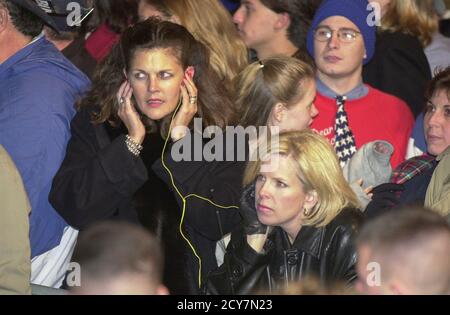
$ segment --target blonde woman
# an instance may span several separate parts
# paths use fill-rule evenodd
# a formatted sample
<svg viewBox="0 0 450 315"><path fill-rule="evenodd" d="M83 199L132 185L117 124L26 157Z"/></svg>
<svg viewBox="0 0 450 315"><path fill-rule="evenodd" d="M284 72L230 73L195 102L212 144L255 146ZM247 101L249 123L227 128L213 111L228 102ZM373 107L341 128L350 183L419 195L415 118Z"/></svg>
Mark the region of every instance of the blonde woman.
<svg viewBox="0 0 450 315"><path fill-rule="evenodd" d="M232 81L235 76L244 69L248 62L248 53L245 45L239 36L229 13L218 0L140 0L139 7L139 15L142 20L152 15L157 15L162 18L171 20L184 26L196 39L209 48L211 64L212 67L219 76L228 91L232 91Z"/></svg>
<svg viewBox="0 0 450 315"><path fill-rule="evenodd" d="M280 133L279 144L267 150L268 158L263 161L250 162L245 170L244 183L246 187L239 210L244 222L232 234L223 265L209 275L205 288L209 294L247 294L257 289L275 290L281 286L308 276L317 277L323 284L330 284L336 281L352 282L356 276L355 269L356 255L353 241L362 219L357 198L345 180L333 149L323 137L310 131Z"/></svg>
<svg viewBox="0 0 450 315"><path fill-rule="evenodd" d="M416 118L421 111L423 106L423 100L426 84L431 78L430 66L423 49L431 43L432 37L438 28L438 21L434 13L433 0L368 0L381 8L381 20L378 29L376 48L373 59L364 67L363 76L364 82L387 93L398 97L407 103Z"/></svg>

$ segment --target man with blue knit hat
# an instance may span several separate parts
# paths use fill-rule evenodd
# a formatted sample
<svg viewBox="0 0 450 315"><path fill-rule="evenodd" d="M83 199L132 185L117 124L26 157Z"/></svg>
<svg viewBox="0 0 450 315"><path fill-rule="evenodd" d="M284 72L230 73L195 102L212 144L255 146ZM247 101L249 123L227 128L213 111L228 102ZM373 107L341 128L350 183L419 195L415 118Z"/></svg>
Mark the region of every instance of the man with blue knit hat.
<svg viewBox="0 0 450 315"><path fill-rule="evenodd" d="M406 104L396 97L386 94L362 82L362 67L373 57L375 45L375 30L374 12L367 0L325 0L317 10L307 36L307 48L309 53L314 59L317 66L317 96L315 104L319 112L312 125L313 130L327 137L335 149L343 167L356 151L365 144L377 140L385 140L392 144L394 149L390 164L394 167L404 160L409 136L414 122L412 114Z"/></svg>
<svg viewBox="0 0 450 315"><path fill-rule="evenodd" d="M69 226L49 203L48 198L53 178L65 155L66 146L70 135L70 123L75 113L74 105L90 85L89 79L69 61L49 42L45 38L42 31L44 23L56 28L55 22L40 8L35 0L0 0L0 143L12 158L22 178L31 206L31 214L29 218L31 257L31 283L54 287L60 286L67 270L78 232ZM3 227L15 230L15 226ZM38 1L42 4L49 1Z"/></svg>

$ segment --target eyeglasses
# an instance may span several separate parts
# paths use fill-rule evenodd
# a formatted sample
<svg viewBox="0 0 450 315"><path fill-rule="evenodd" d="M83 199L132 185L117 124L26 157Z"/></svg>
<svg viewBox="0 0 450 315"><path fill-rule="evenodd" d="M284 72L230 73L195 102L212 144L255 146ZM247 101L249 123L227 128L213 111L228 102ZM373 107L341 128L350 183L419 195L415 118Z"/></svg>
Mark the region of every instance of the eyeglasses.
<svg viewBox="0 0 450 315"><path fill-rule="evenodd" d="M357 36L361 34L361 32L356 31L356 30L344 28L342 28L337 30L337 35L340 42L345 43L350 43L354 42ZM335 30L330 29L329 27L323 26L322 27L318 27L314 32L314 38L320 42L324 42L329 41L332 37Z"/></svg>

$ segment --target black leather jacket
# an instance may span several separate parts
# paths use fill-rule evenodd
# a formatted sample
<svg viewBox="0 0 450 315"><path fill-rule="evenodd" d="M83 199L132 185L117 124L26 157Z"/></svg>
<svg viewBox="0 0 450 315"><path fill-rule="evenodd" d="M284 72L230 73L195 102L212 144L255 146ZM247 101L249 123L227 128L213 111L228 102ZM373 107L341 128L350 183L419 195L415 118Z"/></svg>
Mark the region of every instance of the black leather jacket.
<svg viewBox="0 0 450 315"><path fill-rule="evenodd" d="M357 256L354 242L354 238L362 222L363 214L357 209L344 208L326 227L317 228L308 226L302 227L293 244L291 244L286 233L280 227L276 227L269 236L264 248L265 254L258 254L248 245L244 231L242 227L232 233L231 241L227 248L224 263L221 267L209 274L206 280L204 291L208 294L248 294L258 290L265 290L274 291L281 285L300 280L306 276L312 276L318 278L322 284L329 284L334 282L349 283L356 279L355 265Z"/></svg>

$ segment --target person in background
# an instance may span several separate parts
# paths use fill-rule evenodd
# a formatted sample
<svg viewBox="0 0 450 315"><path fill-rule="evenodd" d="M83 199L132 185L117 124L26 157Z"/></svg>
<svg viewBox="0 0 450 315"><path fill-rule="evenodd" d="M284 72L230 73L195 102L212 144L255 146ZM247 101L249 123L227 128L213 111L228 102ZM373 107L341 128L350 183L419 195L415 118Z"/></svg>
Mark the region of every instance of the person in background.
<svg viewBox="0 0 450 315"><path fill-rule="evenodd" d="M155 144L151 135L159 133L166 141L177 141L187 133L186 129L177 130L177 126L192 127L193 117L202 117L204 127L212 125L223 126L234 123L234 113L231 100L222 88L219 80L210 67L207 49L190 34L183 26L158 19L148 19L126 29L118 45L98 68L93 81L93 87L88 94L79 104L79 110L71 124L72 134L63 163L54 179L49 199L59 213L75 228L83 230L98 221L109 219L137 222L139 213L150 217L147 224L151 231L160 236L167 254L166 273L173 281L166 283L174 293L189 293L191 289L196 287L196 280L186 270L191 258L190 250L183 252L185 243L178 230L179 218L178 207L170 203L171 194L161 182L153 181L156 176L152 175L151 166L156 157L161 157L162 149ZM170 204L160 206L161 202Z"/></svg>
<svg viewBox="0 0 450 315"><path fill-rule="evenodd" d="M425 53L429 62L433 76L443 69L450 66L450 39L441 34L440 32L436 31L433 35L433 40L425 49ZM411 157L422 155L427 149L424 132L424 115L423 110L416 119L407 152L407 158L413 158ZM428 11L424 11L432 15L436 19L435 22L437 23L438 16L444 14L445 10L445 5L443 8L439 5L440 1L434 1L436 8L432 8L432 3L428 0L429 4Z"/></svg>
<svg viewBox="0 0 450 315"><path fill-rule="evenodd" d="M237 10L234 14L233 19L237 26L239 34L249 49L255 50L258 59L263 59L280 54L288 56L293 56L304 61L312 62L306 51L306 34L315 12L321 0L243 0Z"/></svg>
<svg viewBox="0 0 450 315"><path fill-rule="evenodd" d="M123 222L102 222L86 230L79 238L77 248L74 254L74 261L80 265L80 286L73 287L70 292L75 295L165 295L170 294L162 282L164 256L158 239L141 227Z"/></svg>
<svg viewBox="0 0 450 315"><path fill-rule="evenodd" d="M95 59L88 53L85 47L86 25L93 10L93 0L80 0L76 1L69 0L65 1L59 2L52 4L52 13L48 13L59 29L55 30L50 27L46 26L44 28L46 38L55 45L56 48L78 68L82 71L91 79L97 63ZM69 15L73 12L67 9L69 3L78 4L81 9L81 16L69 18ZM79 25L68 25L76 20L81 21ZM37 3L43 7L48 7L44 2Z"/></svg>
<svg viewBox="0 0 450 315"><path fill-rule="evenodd" d="M310 54L314 59L317 67L317 98L315 104L320 113L311 126L317 132L327 137L336 150L343 167L357 150L367 143L378 140L385 140L394 146L394 152L390 160L393 168L404 161L408 142L414 121L411 112L406 104L401 100L391 95L385 93L363 82L362 73L363 65L369 63L375 52L375 26L366 23L371 11L367 11L368 4L367 0L326 0L318 9L308 34L307 48Z"/></svg>
<svg viewBox="0 0 450 315"><path fill-rule="evenodd" d="M29 227L29 216L31 208L21 177L14 163L4 148L0 144L0 249L0 295L15 294L19 294L23 295L31 293L30 282L31 269L30 252Z"/></svg>
<svg viewBox="0 0 450 315"><path fill-rule="evenodd" d="M433 34L437 31L437 25L434 17L429 14L432 0L369 0L373 4L378 4L381 9L381 19L378 25L375 51L372 60L364 66L363 73L364 82L386 93L396 96L406 103L415 117L419 115L422 108L424 91L427 83L431 78L430 66L423 49L431 43Z"/></svg>
<svg viewBox="0 0 450 315"><path fill-rule="evenodd" d="M75 113L74 103L84 95L90 84L89 79L57 50L54 45L47 41L42 33L44 23L56 28L54 22L34 1L24 0L0 0L0 127L0 143L10 155L20 173L31 204L30 227L31 265L31 282L35 284L56 287L61 285L73 250L78 232L69 226L50 204L48 198L52 181L64 157L66 146L70 136L70 122Z"/></svg>
<svg viewBox="0 0 450 315"><path fill-rule="evenodd" d="M359 292L364 294L427 295L450 295L450 225L439 215L423 208L405 208L400 210L385 214L363 226L357 239L358 257L357 269L358 273L358 281L356 287Z"/></svg>
<svg viewBox="0 0 450 315"><path fill-rule="evenodd" d="M248 164L244 177L245 189L239 211L244 221L233 231L222 266L208 275L204 288L208 294L248 294L256 290L267 290L274 291L290 283L310 277L316 277L323 285L333 285L336 281L350 285L356 278L356 248L354 242L362 220L358 199L344 178L336 154L325 138L309 130L281 133L277 143L269 144L264 150L267 154Z"/></svg>
<svg viewBox="0 0 450 315"><path fill-rule="evenodd" d="M430 188L430 183L435 173L440 160L446 155L446 151L450 144L450 66L437 73L428 86L425 95L426 102L424 108L424 132L427 145L427 153L422 155L411 158L399 165L393 172L389 183L374 187L372 200L369 204L366 210L366 215L371 218L379 215L399 205L415 205L424 206L427 194L433 195L434 191L438 191L444 188L443 186ZM444 205L438 209L432 208L442 215L446 216L450 215L450 208Z"/></svg>
<svg viewBox="0 0 450 315"><path fill-rule="evenodd" d="M248 64L248 53L245 45L239 37L230 15L222 5L219 0L200 1L196 0L140 0L138 10L140 19L144 19L156 15L162 19L171 21L179 24L185 27L194 37L208 48L212 68L216 73L229 93L233 93L232 88L232 81L236 75L240 73ZM203 13L208 11L208 15Z"/></svg>

